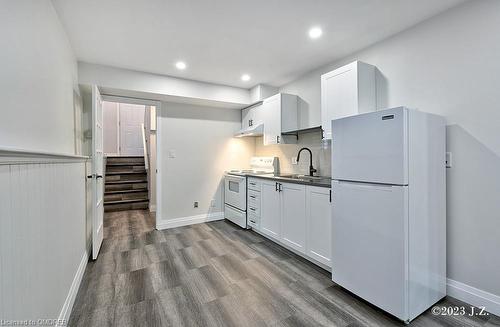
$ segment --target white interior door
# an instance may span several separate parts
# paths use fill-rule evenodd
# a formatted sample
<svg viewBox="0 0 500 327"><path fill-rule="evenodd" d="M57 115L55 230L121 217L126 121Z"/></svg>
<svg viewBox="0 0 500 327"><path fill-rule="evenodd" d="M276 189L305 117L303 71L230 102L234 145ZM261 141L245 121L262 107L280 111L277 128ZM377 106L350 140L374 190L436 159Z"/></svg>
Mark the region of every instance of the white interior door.
<svg viewBox="0 0 500 327"><path fill-rule="evenodd" d="M143 156L142 130L140 125L144 123L144 113L145 107L144 105L124 104L120 104L120 111L119 115L120 123L120 155L125 156Z"/></svg>
<svg viewBox="0 0 500 327"><path fill-rule="evenodd" d="M92 204L92 257L95 261L97 257L103 240L103 214L104 210L103 203L104 192L103 181L103 120L102 99L98 88L94 85L92 88L92 120L93 124L92 135L92 175L89 176L92 180L93 199Z"/></svg>

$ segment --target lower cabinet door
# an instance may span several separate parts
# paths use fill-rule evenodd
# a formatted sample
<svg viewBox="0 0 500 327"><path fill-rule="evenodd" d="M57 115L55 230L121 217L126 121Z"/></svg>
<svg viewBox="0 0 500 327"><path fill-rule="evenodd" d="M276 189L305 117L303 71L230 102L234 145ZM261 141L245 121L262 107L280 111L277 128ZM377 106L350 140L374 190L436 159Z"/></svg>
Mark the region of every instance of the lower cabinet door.
<svg viewBox="0 0 500 327"><path fill-rule="evenodd" d="M331 256L332 247L331 242L331 221L332 217L331 213L330 190L329 188L309 186L308 185L306 195L307 225L306 229L307 235L307 255L319 262L329 267L332 267Z"/></svg>
<svg viewBox="0 0 500 327"><path fill-rule="evenodd" d="M278 183L273 181L262 181L261 186L261 202L260 215L261 219L260 224L260 231L265 234L273 238L279 239L281 235L281 217L280 194L278 187Z"/></svg>
<svg viewBox="0 0 500 327"><path fill-rule="evenodd" d="M281 187L282 207L282 232L281 239L284 244L302 253L306 252L305 246L306 244L306 198L305 185L302 185L290 183L282 183Z"/></svg>

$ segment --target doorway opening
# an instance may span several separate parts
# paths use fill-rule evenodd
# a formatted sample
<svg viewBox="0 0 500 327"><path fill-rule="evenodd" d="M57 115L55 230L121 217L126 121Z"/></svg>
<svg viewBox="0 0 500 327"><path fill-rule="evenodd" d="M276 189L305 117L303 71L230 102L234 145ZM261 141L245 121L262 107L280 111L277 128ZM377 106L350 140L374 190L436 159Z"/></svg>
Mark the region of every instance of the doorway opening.
<svg viewBox="0 0 500 327"><path fill-rule="evenodd" d="M156 112L157 106L143 103L134 99L108 97L104 96L102 105L103 115L103 146L105 171L104 182L104 211L145 210L156 212Z"/></svg>

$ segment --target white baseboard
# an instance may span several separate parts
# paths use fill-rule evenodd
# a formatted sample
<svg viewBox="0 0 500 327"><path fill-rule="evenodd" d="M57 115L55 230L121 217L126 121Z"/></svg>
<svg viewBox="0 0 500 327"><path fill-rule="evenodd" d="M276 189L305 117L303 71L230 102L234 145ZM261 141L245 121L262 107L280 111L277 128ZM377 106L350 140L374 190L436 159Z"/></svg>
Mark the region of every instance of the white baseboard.
<svg viewBox="0 0 500 327"><path fill-rule="evenodd" d="M157 229L159 230L172 228L190 225L219 220L224 219L224 212L216 212L214 213L204 214L192 216L182 217L173 219L163 220L157 218Z"/></svg>
<svg viewBox="0 0 500 327"><path fill-rule="evenodd" d="M156 205L150 205L149 208L150 212L156 212Z"/></svg>
<svg viewBox="0 0 500 327"><path fill-rule="evenodd" d="M55 326L66 326L69 320L75 299L85 271L89 256L89 252L85 251L83 255L75 275L67 296L60 313L57 321L62 323Z"/></svg>
<svg viewBox="0 0 500 327"><path fill-rule="evenodd" d="M484 291L460 282L451 279L447 279L447 295L477 307L485 307L485 310L493 314L500 316L500 296Z"/></svg>

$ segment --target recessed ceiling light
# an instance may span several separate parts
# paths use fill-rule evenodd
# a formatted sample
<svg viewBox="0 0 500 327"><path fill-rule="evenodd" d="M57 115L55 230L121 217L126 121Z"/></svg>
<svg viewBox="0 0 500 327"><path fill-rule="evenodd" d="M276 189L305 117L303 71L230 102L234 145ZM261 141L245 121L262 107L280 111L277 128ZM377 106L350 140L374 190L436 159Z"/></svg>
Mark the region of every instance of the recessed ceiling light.
<svg viewBox="0 0 500 327"><path fill-rule="evenodd" d="M322 34L322 29L319 27L313 27L309 30L309 34L308 32L310 38L315 39L319 38Z"/></svg>
<svg viewBox="0 0 500 327"><path fill-rule="evenodd" d="M186 63L182 62L183 61L178 61L175 65L177 69L182 70L183 70L187 67Z"/></svg>
<svg viewBox="0 0 500 327"><path fill-rule="evenodd" d="M250 80L250 76L248 74L244 74L241 76L241 80L244 81L248 81Z"/></svg>

